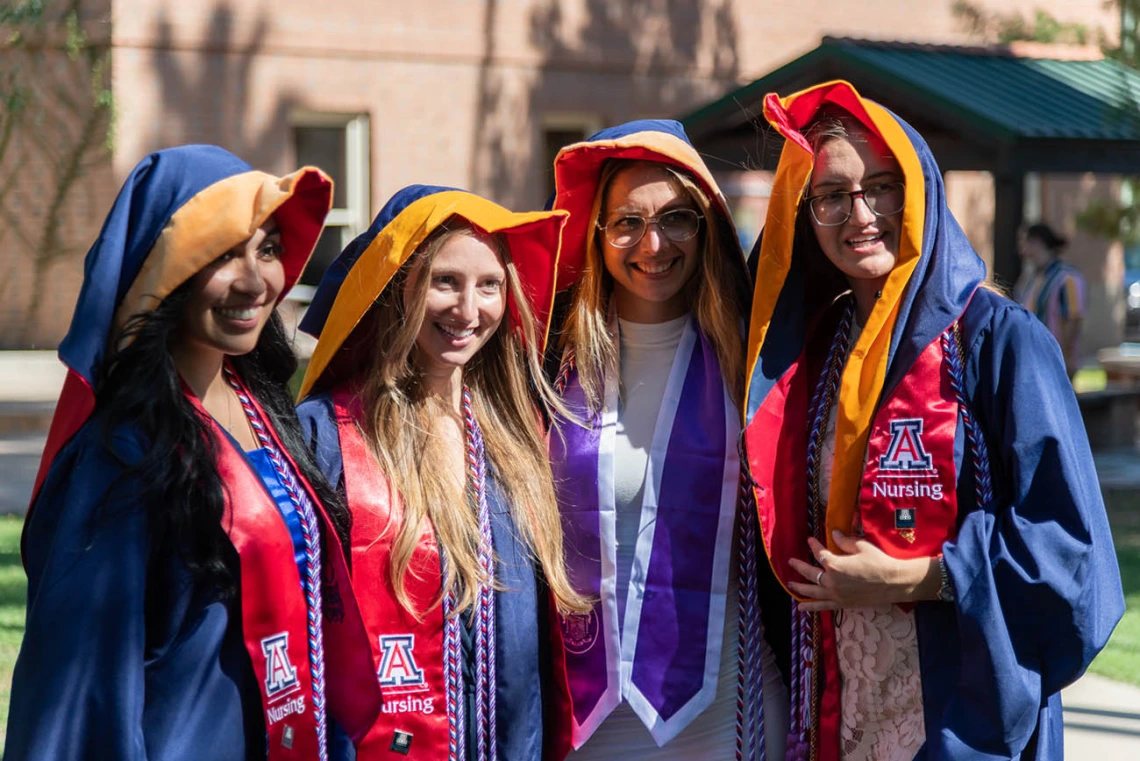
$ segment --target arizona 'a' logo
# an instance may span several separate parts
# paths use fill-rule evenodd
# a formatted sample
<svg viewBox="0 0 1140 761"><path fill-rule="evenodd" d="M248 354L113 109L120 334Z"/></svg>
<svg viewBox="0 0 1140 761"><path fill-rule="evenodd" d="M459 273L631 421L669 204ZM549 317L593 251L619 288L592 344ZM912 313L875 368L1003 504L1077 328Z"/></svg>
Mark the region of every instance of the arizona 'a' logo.
<svg viewBox="0 0 1140 761"><path fill-rule="evenodd" d="M261 639L261 647L266 659L266 676L265 680L266 696L270 698L286 690L296 687L298 683L296 670L289 660L287 649L288 645L288 631Z"/></svg>
<svg viewBox="0 0 1140 761"><path fill-rule="evenodd" d="M379 636L379 643L381 655L380 664L377 674L380 686L385 689L399 688L399 692L413 692L427 689L423 670L417 666L414 655L414 635L409 634Z"/></svg>
<svg viewBox="0 0 1140 761"><path fill-rule="evenodd" d="M923 422L922 418L892 420L889 424L891 440L885 454L879 457L879 469L883 471L901 471L910 473L933 470L932 457L925 449L922 442Z"/></svg>

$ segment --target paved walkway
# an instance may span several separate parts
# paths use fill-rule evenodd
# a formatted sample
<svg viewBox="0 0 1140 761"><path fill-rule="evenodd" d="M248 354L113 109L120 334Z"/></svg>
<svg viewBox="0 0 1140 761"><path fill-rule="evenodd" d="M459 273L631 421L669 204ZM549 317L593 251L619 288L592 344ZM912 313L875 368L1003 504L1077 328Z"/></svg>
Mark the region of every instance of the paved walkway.
<svg viewBox="0 0 1140 761"><path fill-rule="evenodd" d="M1115 682L1100 676L1088 674L1062 692L1062 701L1065 708L1065 753L1067 761L1119 761L1140 759L1140 688Z"/></svg>
<svg viewBox="0 0 1140 761"><path fill-rule="evenodd" d="M53 409L67 372L54 352L22 351L0 351L0 514L23 513L26 509L38 467Z"/></svg>
<svg viewBox="0 0 1140 761"><path fill-rule="evenodd" d="M23 513L26 508L44 444L47 421L65 376L64 368L52 352L0 352L0 513ZM1108 761L1140 759L1140 688L1122 684L1094 675L1087 675L1063 692L1066 734L1065 738L1066 758L1070 761ZM1140 494L1140 455L1129 451L1097 456L1097 465L1106 494Z"/></svg>
<svg viewBox="0 0 1140 761"><path fill-rule="evenodd" d="M47 351L0 351L0 403L39 403L46 402L54 404L66 375L66 368L59 360L55 352Z"/></svg>
<svg viewBox="0 0 1140 761"><path fill-rule="evenodd" d="M0 514L22 514L26 511L37 472L42 451L47 437L40 433L20 433L0 436Z"/></svg>

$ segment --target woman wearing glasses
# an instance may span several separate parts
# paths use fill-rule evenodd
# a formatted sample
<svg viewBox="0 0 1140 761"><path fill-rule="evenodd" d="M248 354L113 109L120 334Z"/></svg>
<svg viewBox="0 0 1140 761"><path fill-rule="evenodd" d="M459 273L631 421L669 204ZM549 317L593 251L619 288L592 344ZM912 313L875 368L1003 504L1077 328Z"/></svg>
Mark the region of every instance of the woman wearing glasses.
<svg viewBox="0 0 1140 761"><path fill-rule="evenodd" d="M765 546L774 573L797 600L792 629L790 759L1053 759L1062 755L1060 689L1078 677L1106 641L1123 608L1118 569L1084 429L1057 345L1031 314L983 285L986 270L945 205L940 172L920 135L840 81L765 102L765 116L786 138L760 249L749 341L749 372L744 443Z"/></svg>
<svg viewBox="0 0 1140 761"><path fill-rule="evenodd" d="M555 161L555 208L570 211L562 248L561 285L575 285L560 344L562 362L556 385L577 421L556 420L550 447L566 541L566 557L576 591L597 601L590 613L563 618L562 627L570 687L574 759L672 759L758 757L767 734L769 757L782 757L779 698L782 683L763 637L756 579L755 511L740 509L738 439L744 360L743 328L749 279L723 196L677 122L639 121L612 128L562 150Z"/></svg>

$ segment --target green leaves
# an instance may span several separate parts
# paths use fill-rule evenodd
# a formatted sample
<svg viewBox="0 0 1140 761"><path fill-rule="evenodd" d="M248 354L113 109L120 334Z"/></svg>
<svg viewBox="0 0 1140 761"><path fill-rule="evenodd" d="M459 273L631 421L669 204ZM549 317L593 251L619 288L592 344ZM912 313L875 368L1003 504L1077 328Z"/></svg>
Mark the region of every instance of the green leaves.
<svg viewBox="0 0 1140 761"><path fill-rule="evenodd" d="M0 6L0 25L23 25L40 23L43 19L47 4L46 0L21 0Z"/></svg>
<svg viewBox="0 0 1140 761"><path fill-rule="evenodd" d="M1037 9L1032 17L1028 18L1019 12L1003 13L987 11L982 4L963 0L955 0L951 6L951 12L965 27L972 34L1004 44L1016 41L1029 41L1045 43L1088 44L1092 37L1089 28L1083 24L1059 21L1047 12Z"/></svg>
<svg viewBox="0 0 1140 761"><path fill-rule="evenodd" d="M1117 239L1126 245L1140 243L1140 208L1134 199L1140 199L1140 177L1131 176L1122 178L1119 200L1093 200L1076 217L1077 228L1098 236Z"/></svg>

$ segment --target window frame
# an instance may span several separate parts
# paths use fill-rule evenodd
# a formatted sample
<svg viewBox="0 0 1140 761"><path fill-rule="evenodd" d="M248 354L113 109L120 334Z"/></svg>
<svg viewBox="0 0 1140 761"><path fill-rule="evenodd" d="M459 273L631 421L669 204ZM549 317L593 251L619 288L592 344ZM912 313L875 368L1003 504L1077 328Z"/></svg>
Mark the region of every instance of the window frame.
<svg viewBox="0 0 1140 761"><path fill-rule="evenodd" d="M344 178L333 178L344 190L345 206L331 208L325 222L325 228L340 227L340 244L341 250L371 224L371 148L370 115L366 113L320 111L303 109L292 111L289 120L289 139L294 165L303 165L297 151L296 130L308 128L342 128L345 132ZM304 301L310 300L316 288L298 283L288 297Z"/></svg>
<svg viewBox="0 0 1140 761"><path fill-rule="evenodd" d="M603 128L603 120L600 115L588 112L560 111L544 113L539 122L539 135L543 162L546 162L546 154L547 148L546 137L548 133L556 131L568 132L582 130L582 141L599 131ZM552 160L549 166L543 166L543 192L553 189L546 187L547 178L553 183L552 177L548 174L554 170Z"/></svg>

